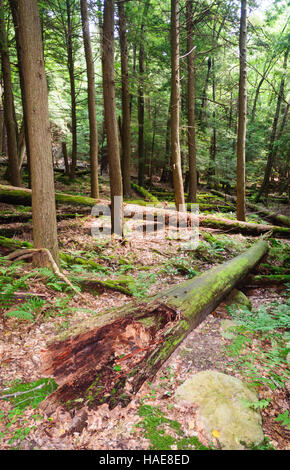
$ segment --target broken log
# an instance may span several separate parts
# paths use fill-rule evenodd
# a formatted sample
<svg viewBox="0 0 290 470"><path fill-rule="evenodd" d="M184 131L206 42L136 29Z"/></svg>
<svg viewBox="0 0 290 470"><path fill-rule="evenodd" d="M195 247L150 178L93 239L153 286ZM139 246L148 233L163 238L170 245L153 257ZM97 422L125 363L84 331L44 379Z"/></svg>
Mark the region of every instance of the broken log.
<svg viewBox="0 0 290 470"><path fill-rule="evenodd" d="M211 313L229 292L248 274L267 252L268 246L264 240L259 240L248 250L230 261L213 268L199 276L165 290L140 302L126 303L123 307L112 309L96 316L88 324L82 324L79 330L71 330L63 340L59 339L49 345L43 353L43 376L53 376L60 387L41 404L48 414L61 404L66 409L82 407L86 405L90 408L95 408L106 402L112 408L118 404L126 406L145 381L152 378L176 348L193 329Z"/></svg>
<svg viewBox="0 0 290 470"><path fill-rule="evenodd" d="M266 208L256 204L251 203L248 201L246 201L246 206L254 212L263 216L267 219L275 223L276 224L285 226L290 227L290 217L284 215L277 212L273 212ZM236 202L236 197L232 195L225 194L219 191L215 190L211 190L212 193L217 195L223 197L226 202L227 199L233 202Z"/></svg>
<svg viewBox="0 0 290 470"><path fill-rule="evenodd" d="M183 212L178 213L172 209L165 209L148 206L145 208L136 204L127 204L124 209L124 217L128 218L132 217L143 220L146 220L146 214L155 221L160 217L160 221L163 218L165 226L172 225L176 226L177 220L184 226L199 226L225 230L232 233L240 233L246 235L252 235L257 236L271 231L275 237L279 236L285 238L290 238L290 228L264 224L259 224L234 220L222 217L217 217L210 215L194 214Z"/></svg>

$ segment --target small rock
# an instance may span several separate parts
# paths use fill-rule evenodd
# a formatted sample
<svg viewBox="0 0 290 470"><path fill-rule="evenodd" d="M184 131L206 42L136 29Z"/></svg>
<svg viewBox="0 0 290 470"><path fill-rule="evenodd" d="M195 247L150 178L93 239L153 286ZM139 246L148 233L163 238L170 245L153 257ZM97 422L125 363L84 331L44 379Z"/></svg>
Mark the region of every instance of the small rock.
<svg viewBox="0 0 290 470"><path fill-rule="evenodd" d="M246 295L242 292L234 288L225 300L225 304L229 306L230 305L243 305L247 307L250 311L252 309L252 305L251 302Z"/></svg>
<svg viewBox="0 0 290 470"><path fill-rule="evenodd" d="M261 416L259 412L245 406L242 401L244 400L252 402L258 401L257 395L248 386L240 380L234 377L212 370L207 370L196 374L179 386L176 392L175 397L177 401L183 400L189 403L193 403L198 404L200 408L199 419L200 425L208 435L210 441L214 431L219 433L219 443L222 448L226 450L239 450L244 448L241 442L258 445L264 439Z"/></svg>

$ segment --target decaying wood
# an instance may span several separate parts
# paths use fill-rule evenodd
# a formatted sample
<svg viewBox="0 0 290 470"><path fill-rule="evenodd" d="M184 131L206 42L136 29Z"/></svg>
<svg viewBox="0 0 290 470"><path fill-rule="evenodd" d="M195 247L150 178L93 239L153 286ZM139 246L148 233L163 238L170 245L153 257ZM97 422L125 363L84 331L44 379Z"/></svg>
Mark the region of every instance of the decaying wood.
<svg viewBox="0 0 290 470"><path fill-rule="evenodd" d="M126 406L147 378L152 378L164 362L189 333L194 328L213 310L241 279L245 277L267 252L268 246L266 241L260 240L243 254L196 277L139 302L126 303L123 307L110 310L98 315L90 323L81 325L81 329L77 331L70 331L64 340L59 339L48 346L43 355L44 366L43 376L53 376L58 384L58 389L43 402L42 406L48 413L60 404L67 408L76 408L86 405L95 408L106 401L111 408L119 404Z"/></svg>
<svg viewBox="0 0 290 470"><path fill-rule="evenodd" d="M270 220L276 224L285 226L290 227L290 217L286 216L287 215L280 214L277 212L273 212L268 209L267 208L260 205L251 203L248 201L246 201L246 204L249 209L269 220ZM211 190L212 193L222 197L226 200L228 200L234 203L236 202L236 197L232 195L225 194L219 191L213 190Z"/></svg>
<svg viewBox="0 0 290 470"><path fill-rule="evenodd" d="M290 236L290 229L286 227L280 227L272 225L252 223L228 219L224 217L215 217L210 214L206 215L182 212L181 214L173 210L153 207L148 206L145 208L141 206L133 204L127 204L124 211L124 217L128 218L133 217L146 220L146 216L152 218L156 221L160 216L160 220L163 219L165 226L172 225L176 226L179 223L182 227L191 226L200 226L226 230L226 231L234 233L241 233L247 235L261 235L272 230L273 236L281 236L287 238Z"/></svg>

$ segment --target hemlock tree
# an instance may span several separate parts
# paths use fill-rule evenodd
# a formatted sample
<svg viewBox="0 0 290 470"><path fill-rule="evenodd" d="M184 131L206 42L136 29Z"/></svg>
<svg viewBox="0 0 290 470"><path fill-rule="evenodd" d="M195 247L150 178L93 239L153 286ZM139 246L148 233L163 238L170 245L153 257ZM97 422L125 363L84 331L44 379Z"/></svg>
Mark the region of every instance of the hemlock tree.
<svg viewBox="0 0 290 470"><path fill-rule="evenodd" d="M239 89L238 110L238 123L237 146L237 219L242 221L246 220L245 182L245 150L246 128L247 98L246 84L247 78L247 0L241 0L240 40L239 38L240 63Z"/></svg>
<svg viewBox="0 0 290 470"><path fill-rule="evenodd" d="M180 142L179 137L179 119L180 97L179 48L179 4L178 0L171 0L171 141L172 163L173 177L175 201L177 210L184 210L185 204L183 183L181 165Z"/></svg>
<svg viewBox="0 0 290 470"><path fill-rule="evenodd" d="M121 53L121 78L122 84L121 88L122 96L122 112L121 133L122 155L121 161L122 165L123 189L124 195L129 196L131 193L131 172L130 168L131 152L131 142L130 119L130 97L129 86L128 63L128 53L126 29L126 18L124 5L124 1L119 1L118 4L119 26L120 51Z"/></svg>
<svg viewBox="0 0 290 470"><path fill-rule="evenodd" d="M115 90L114 73L114 0L105 0L104 5L103 31L102 52L103 93L104 103L105 125L106 129L109 167L111 200L111 222L112 232L121 235L123 234L123 193L118 136L118 129L116 115Z"/></svg>
<svg viewBox="0 0 290 470"><path fill-rule="evenodd" d="M99 198L98 171L98 134L96 114L95 84L94 71L94 66L91 45L89 26L89 21L87 0L81 0L81 12L82 22L83 38L85 53L87 70L88 104L88 108L90 132L90 161L91 183L91 197L95 198Z"/></svg>
<svg viewBox="0 0 290 470"><path fill-rule="evenodd" d="M7 32L5 24L4 13L4 1L0 0L0 39L2 75L3 81L3 98L4 118L7 134L8 165L8 170L10 183L15 186L21 186L21 177L19 168L18 151L18 127L15 112L13 91L12 86L11 71L9 53Z"/></svg>
<svg viewBox="0 0 290 470"><path fill-rule="evenodd" d="M31 182L32 188L32 211L34 248L45 248L49 250L55 261L59 263L54 186L52 157L47 86L44 63L40 20L37 0L18 0L20 50L27 115L27 126L29 138ZM48 260L42 256L37 256L35 263L42 267Z"/></svg>

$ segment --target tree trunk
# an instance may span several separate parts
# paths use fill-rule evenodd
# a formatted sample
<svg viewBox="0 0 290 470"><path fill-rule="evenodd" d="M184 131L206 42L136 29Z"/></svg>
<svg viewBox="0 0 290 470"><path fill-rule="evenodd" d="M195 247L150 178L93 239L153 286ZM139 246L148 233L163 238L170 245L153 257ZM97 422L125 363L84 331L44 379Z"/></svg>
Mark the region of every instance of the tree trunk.
<svg viewBox="0 0 290 470"><path fill-rule="evenodd" d="M70 0L66 0L67 18L67 36L66 41L68 60L67 64L68 68L70 81L71 101L71 121L72 143L71 168L70 169L70 177L72 180L75 179L77 160L77 129L76 106L76 93L75 88L74 65L73 48L72 33L73 35L71 20L71 9Z"/></svg>
<svg viewBox="0 0 290 470"><path fill-rule="evenodd" d="M246 221L245 189L245 150L246 128L247 100L247 93L246 89L247 77L247 0L241 0L240 38L239 42L240 60L239 96L238 107L238 122L237 145L237 220Z"/></svg>
<svg viewBox="0 0 290 470"><path fill-rule="evenodd" d="M187 58L188 78L188 143L189 165L189 187L188 202L196 203L197 189L197 179L196 156L195 127L195 70L194 61L193 38L193 26L192 19L193 11L192 13L193 1L191 0L187 0L186 5L186 14L187 36L187 48L188 54Z"/></svg>
<svg viewBox="0 0 290 470"><path fill-rule="evenodd" d="M48 95L44 64L39 12L36 0L26 0L24 5L23 1L18 1L20 50L23 75L25 99L27 110L27 123L29 139L31 163L32 203L33 235L35 248L45 248L50 251L55 261L59 263L54 186L50 129L48 106ZM43 261L39 257L38 264L43 266Z"/></svg>
<svg viewBox="0 0 290 470"><path fill-rule="evenodd" d="M86 60L88 89L88 108L90 132L90 159L91 181L91 198L99 198L98 171L98 134L96 114L95 84L94 67L89 28L89 21L87 0L81 0L81 9L82 23L84 47Z"/></svg>
<svg viewBox="0 0 290 470"><path fill-rule="evenodd" d="M145 30L145 22L149 8L150 0L146 0L144 7L141 24L140 40L139 51L139 75L138 98L138 183L140 186L144 186L145 170L144 137L144 52Z"/></svg>
<svg viewBox="0 0 290 470"><path fill-rule="evenodd" d="M175 198L175 202L177 210L184 210L184 203L185 205L183 183L181 165L180 142L179 137L179 119L180 97L179 61L179 0L171 0L171 144L172 160L173 178Z"/></svg>
<svg viewBox="0 0 290 470"><path fill-rule="evenodd" d="M68 409L86 406L96 408L107 401L111 409L119 404L126 406L145 381L152 378L177 347L187 336L196 327L213 311L226 296L255 266L267 252L268 248L266 241L260 240L244 253L225 263L211 269L200 276L172 287L140 302L133 302L118 309L105 312L90 324L82 325L80 331L72 331L67 339L50 344L43 355L43 375L53 376L59 385L58 389L43 402L41 408L50 412L60 404Z"/></svg>
<svg viewBox="0 0 290 470"><path fill-rule="evenodd" d="M111 197L111 222L112 232L122 236L123 232L123 197L122 178L120 160L118 136L118 129L116 117L115 92L114 73L114 0L105 0L104 7L103 36L103 51L102 60L103 82L104 109L105 115L105 122L107 138Z"/></svg>
<svg viewBox="0 0 290 470"><path fill-rule="evenodd" d="M199 119L200 125L202 128L204 118L204 114L206 116L207 96L207 91L209 80L211 68L211 62L212 64L211 57L209 57L207 63L207 73L204 87L202 96L201 109L200 107Z"/></svg>
<svg viewBox="0 0 290 470"><path fill-rule="evenodd" d="M6 31L4 15L4 0L1 0L0 5L0 36L1 58L3 85L3 99L5 124L7 133L8 155L8 174L10 183L15 186L21 186L21 178L18 159L18 130L15 112L14 103L13 91L12 87L11 72L9 55L7 31Z"/></svg>
<svg viewBox="0 0 290 470"><path fill-rule="evenodd" d="M123 192L125 196L130 196L131 192L131 142L130 119L130 97L129 86L128 63L128 54L126 28L126 16L123 2L118 2L119 26L119 33L121 57L121 70L122 92L122 161Z"/></svg>
<svg viewBox="0 0 290 470"><path fill-rule="evenodd" d="M274 162L276 151L275 146L276 136L281 104L284 93L285 82L285 78L287 67L287 61L289 50L288 48L284 56L284 65L283 63L284 73L280 85L275 114L273 122L272 130L271 134L270 141L268 156L264 177L261 187L256 198L256 202L259 201L263 193L268 193L269 182Z"/></svg>
<svg viewBox="0 0 290 470"><path fill-rule="evenodd" d="M67 150L67 146L66 142L62 142L62 152L64 161L65 169L65 173L68 177L69 175L69 164Z"/></svg>
<svg viewBox="0 0 290 470"><path fill-rule="evenodd" d="M23 120L25 136L25 143L27 160L28 172L28 179L29 177L28 185L30 189L31 187L30 164L29 136L28 134L27 119L27 114L26 99L24 91L24 85L23 72L21 62L21 54L20 49L21 47L19 37L19 28L18 5L18 0L9 0L10 8L12 13L15 35L18 64L21 94L23 113Z"/></svg>

